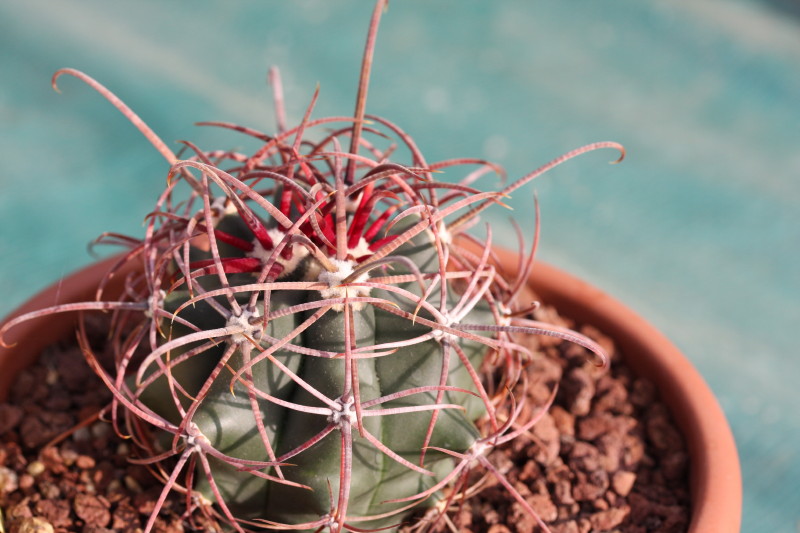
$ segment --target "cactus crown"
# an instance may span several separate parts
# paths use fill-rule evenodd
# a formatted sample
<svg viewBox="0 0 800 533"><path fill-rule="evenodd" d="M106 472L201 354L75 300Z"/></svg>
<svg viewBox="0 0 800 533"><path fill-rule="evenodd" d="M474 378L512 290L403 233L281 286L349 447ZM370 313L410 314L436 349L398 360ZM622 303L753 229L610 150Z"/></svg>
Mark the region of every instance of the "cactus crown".
<svg viewBox="0 0 800 533"><path fill-rule="evenodd" d="M281 529L356 531L393 527L403 521L411 509L427 504L433 522L470 490L464 485L469 469L483 467L519 496L485 457L487 452L529 430L537 416L524 417L513 391L528 379L523 369L532 355L514 339L525 334L555 335L583 345L604 361L603 349L580 334L526 318L532 302L520 298L538 239L513 279L494 265L489 227L484 241L465 234L484 209L557 164L592 149L623 147L611 142L590 144L566 154L496 192L482 192L472 185L483 173L503 171L482 159L463 159L429 163L408 135L388 120L365 114L366 90L376 33L385 2L378 0L370 27L354 117L311 118L318 90L299 126L284 125L279 72L270 71L279 122L274 136L227 123L211 124L257 138L262 144L255 154L203 150L187 141L179 158L134 113L91 77L69 68L55 73L76 76L103 94L141 130L171 165L169 182L149 216L142 240L109 233L98 240L127 247L111 275L130 263L137 264L120 299L103 301L101 286L96 302L51 308L10 322L6 328L35 315L79 309L111 310L117 366L111 371L102 368L86 345L87 359L114 394L113 422L119 432L133 437L141 455L155 462L166 478L162 501L170 490L188 490L199 508L217 515L236 530ZM437 172L465 166L471 168L459 184L436 181ZM412 161L403 165L390 159L397 145L406 146ZM322 130L320 140L308 140Z"/></svg>

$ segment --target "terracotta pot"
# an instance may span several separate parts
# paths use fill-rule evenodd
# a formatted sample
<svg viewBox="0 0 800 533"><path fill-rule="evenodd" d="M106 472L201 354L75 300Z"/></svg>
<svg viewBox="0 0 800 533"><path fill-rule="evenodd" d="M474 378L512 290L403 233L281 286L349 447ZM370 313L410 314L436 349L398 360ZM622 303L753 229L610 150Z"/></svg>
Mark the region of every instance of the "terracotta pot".
<svg viewBox="0 0 800 533"><path fill-rule="evenodd" d="M598 289L547 264L537 263L530 280L532 286L545 302L555 305L566 316L596 326L615 339L627 362L636 373L654 382L686 439L690 457L691 509L690 533L726 532L731 533L740 531L742 492L740 468L733 436L718 402L701 376L686 358L660 333L636 314ZM0 401L6 397L9 385L20 370L33 362L43 348L57 340L65 338L73 331L77 316L66 313L22 324L10 331L5 341L17 343L11 349L0 348ZM80 270L38 294L8 317L56 304L92 299L99 280L113 264L113 258ZM509 272L513 272L517 261L514 253L498 249L499 256ZM119 290L124 277L120 274L109 287L109 291Z"/></svg>

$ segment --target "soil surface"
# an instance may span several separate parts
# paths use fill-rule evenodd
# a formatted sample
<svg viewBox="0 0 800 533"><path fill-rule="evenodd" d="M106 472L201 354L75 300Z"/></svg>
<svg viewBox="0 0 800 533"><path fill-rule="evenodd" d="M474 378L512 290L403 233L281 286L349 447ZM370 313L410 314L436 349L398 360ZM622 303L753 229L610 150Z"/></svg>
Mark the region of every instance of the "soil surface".
<svg viewBox="0 0 800 533"><path fill-rule="evenodd" d="M530 338L531 347L544 355L535 357L527 370L535 376L527 390L526 409L538 410L551 395L556 382L559 388L555 403L528 434L488 456L554 533L625 532L685 532L689 522L687 454L682 439L650 382L636 377L622 364L611 340L589 326L579 328L613 353L611 369L596 368L583 348L548 337ZM7 404L0 404L0 533L141 532L160 493L160 484L148 467L129 463L130 442L116 435L101 413L110 399L73 344L68 343L46 350L38 364L24 372L16 381ZM482 489L435 524L433 530L484 533L533 533L541 530L519 502L513 500L495 478L475 472L471 483ZM220 531L210 512L187 515L186 496L172 492L158 518L153 531L165 533ZM549 306L536 310L536 319L573 328ZM97 334L98 350L102 350L102 335ZM419 525L405 531L425 529Z"/></svg>
<svg viewBox="0 0 800 533"><path fill-rule="evenodd" d="M0 405L0 506L6 533L105 533L109 532L142 533L161 491L160 482L146 466L133 464L129 461L132 444L115 433L103 410L109 404L111 396L88 366L75 342L67 342L46 349L38 364L24 371L13 385L8 402ZM213 520L196 511L191 517L186 515L185 496L174 493L167 500L152 530L159 533L205 532L216 531ZM104 347L103 323L91 317L89 330L97 353L103 353ZM111 353L104 353L106 361L112 360Z"/></svg>
<svg viewBox="0 0 800 533"><path fill-rule="evenodd" d="M526 344L545 355L533 360L527 370L537 377L527 392L526 408L536 410L547 402L557 382L559 389L554 404L528 434L491 453L488 458L506 477L553 533L639 533L652 532L675 533L687 531L689 520L688 457L683 439L651 382L635 376L624 364L611 339L592 327L584 326L576 329L595 340L613 355L609 369L594 366L588 351L576 345L550 337L531 337ZM505 533L532 533L542 531L520 503L509 498L508 493L496 479L489 477L482 491L466 501L435 529L442 531ZM535 312L535 319L575 329L575 324L559 316L555 309L545 306ZM476 483L482 474L471 481Z"/></svg>

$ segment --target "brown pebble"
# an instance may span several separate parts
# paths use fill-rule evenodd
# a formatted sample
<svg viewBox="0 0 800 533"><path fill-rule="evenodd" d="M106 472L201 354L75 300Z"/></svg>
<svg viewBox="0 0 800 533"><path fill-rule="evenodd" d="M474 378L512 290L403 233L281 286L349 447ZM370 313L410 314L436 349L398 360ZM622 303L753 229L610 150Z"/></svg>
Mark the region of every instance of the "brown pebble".
<svg viewBox="0 0 800 533"><path fill-rule="evenodd" d="M598 469L587 472L581 471L576 472L576 480L573 486L572 494L575 499L579 501L594 501L602 497L609 485L609 481L607 473L603 469Z"/></svg>
<svg viewBox="0 0 800 533"><path fill-rule="evenodd" d="M45 519L56 528L70 528L72 521L70 517L70 513L71 509L70 502L62 499L51 500L50 499L37 501L34 507L34 514Z"/></svg>
<svg viewBox="0 0 800 533"><path fill-rule="evenodd" d="M573 504L575 501L572 495L571 474L570 469L565 465L561 464L559 467L550 469L547 473L547 481L553 485L553 494L556 501L560 504Z"/></svg>
<svg viewBox="0 0 800 533"><path fill-rule="evenodd" d="M535 494L526 498L527 501L543 521L555 521L558 517L558 510L548 494Z"/></svg>
<svg viewBox="0 0 800 533"><path fill-rule="evenodd" d="M0 496L4 497L19 488L19 475L11 469L4 466L0 466Z"/></svg>
<svg viewBox="0 0 800 533"><path fill-rule="evenodd" d="M66 470L63 459L58 449L53 446L49 446L40 451L39 455L39 459L44 465L48 471L54 474L63 474Z"/></svg>
<svg viewBox="0 0 800 533"><path fill-rule="evenodd" d="M136 510L131 504L129 499L126 498L117 504L113 513L113 522L111 527L115 529L120 529L124 527L127 527L131 524L135 524L139 521L139 516Z"/></svg>
<svg viewBox="0 0 800 533"><path fill-rule="evenodd" d="M123 481L126 488L133 493L142 493L142 488L138 481L133 477L128 475L123 478Z"/></svg>
<svg viewBox="0 0 800 533"><path fill-rule="evenodd" d="M567 411L562 407L558 405L552 406L549 412L562 436L566 435L573 436L575 435L575 416Z"/></svg>
<svg viewBox="0 0 800 533"><path fill-rule="evenodd" d="M117 454L118 455L122 457L130 455L131 452L130 447L127 442L122 441L118 444L116 452Z"/></svg>
<svg viewBox="0 0 800 533"><path fill-rule="evenodd" d="M636 468L645 455L645 446L640 437L636 435L627 435L623 437L624 447L622 457L622 465L626 467Z"/></svg>
<svg viewBox="0 0 800 533"><path fill-rule="evenodd" d="M84 442L89 441L91 436L89 430L85 427L80 427L73 432L73 440L76 442Z"/></svg>
<svg viewBox="0 0 800 533"><path fill-rule="evenodd" d="M657 404L648 411L646 426L647 436L657 449L664 450L674 450L683 448L682 438L670 420L665 407L661 404Z"/></svg>
<svg viewBox="0 0 800 533"><path fill-rule="evenodd" d="M577 521L579 532L582 533L590 533L592 530L592 525L591 521L587 518L581 518Z"/></svg>
<svg viewBox="0 0 800 533"><path fill-rule="evenodd" d="M44 481L39 483L39 491L44 498L49 499L58 499L61 495L61 491L57 485L49 481Z"/></svg>
<svg viewBox="0 0 800 533"><path fill-rule="evenodd" d="M26 469L27 473L34 477L41 475L46 469L45 464L41 461L37 460L30 463Z"/></svg>
<svg viewBox="0 0 800 533"><path fill-rule="evenodd" d="M648 380L639 378L634 381L631 393L629 397L633 404L638 407L646 407L654 402L656 395L656 390L654 385Z"/></svg>
<svg viewBox="0 0 800 533"><path fill-rule="evenodd" d="M596 447L586 442L578 441L573 447L570 454L568 464L572 469L587 472L598 470L600 467L600 453Z"/></svg>
<svg viewBox="0 0 800 533"><path fill-rule="evenodd" d="M26 473L19 477L19 488L23 490L29 489L34 486L35 481L32 475Z"/></svg>
<svg viewBox="0 0 800 533"><path fill-rule="evenodd" d="M12 524L21 522L25 518L29 518L33 516L32 510L30 508L29 501L26 499L19 503L20 504L12 505L5 509L5 519L7 524Z"/></svg>
<svg viewBox="0 0 800 533"><path fill-rule="evenodd" d="M552 416L546 413L541 418L533 428L533 433L541 445L534 457L537 462L544 466L550 465L558 458L560 450L560 435Z"/></svg>
<svg viewBox="0 0 800 533"><path fill-rule="evenodd" d="M597 447L601 454L600 457L601 466L609 473L619 470L622 461L624 450L624 441L622 436L612 433L601 436L597 441Z"/></svg>
<svg viewBox="0 0 800 533"><path fill-rule="evenodd" d="M684 452L680 450L676 450L666 454L661 460L661 466L665 479L672 481L681 480L685 475L688 464L688 455Z"/></svg>
<svg viewBox="0 0 800 533"><path fill-rule="evenodd" d="M617 494L621 496L627 496L630 492L636 480L636 475L634 472L624 471L617 471L612 478L612 487Z"/></svg>
<svg viewBox="0 0 800 533"><path fill-rule="evenodd" d="M606 510L610 507L609 506L608 502L604 499L603 498L599 498L592 502L592 507L596 510L601 511Z"/></svg>
<svg viewBox="0 0 800 533"><path fill-rule="evenodd" d="M61 433L71 428L74 424L74 420L72 416L66 413L43 410L29 416L24 417L19 428L20 433L24 446L29 449L37 449Z"/></svg>
<svg viewBox="0 0 800 533"><path fill-rule="evenodd" d="M580 533L579 526L575 520L569 520L567 521L563 521L559 523L548 525L552 533Z"/></svg>
<svg viewBox="0 0 800 533"><path fill-rule="evenodd" d="M87 494L78 494L74 500L74 509L77 516L83 520L89 526L105 527L111 520L110 505L108 501L101 497Z"/></svg>
<svg viewBox="0 0 800 533"><path fill-rule="evenodd" d="M65 448L60 451L61 458L65 466L71 466L75 463L79 456L77 452L70 448Z"/></svg>
<svg viewBox="0 0 800 533"><path fill-rule="evenodd" d="M16 527L16 533L54 533L54 526L42 518L36 517L30 517L28 518L23 518ZM13 530L9 532L12 533Z"/></svg>
<svg viewBox="0 0 800 533"><path fill-rule="evenodd" d="M0 435L4 434L18 425L22 419L23 415L23 411L20 407L7 404L0 404Z"/></svg>
<svg viewBox="0 0 800 533"><path fill-rule="evenodd" d="M116 479L112 479L108 484L106 488L106 492L110 494L111 493L113 493L118 492L122 490L122 484L120 480Z"/></svg>
<svg viewBox="0 0 800 533"><path fill-rule="evenodd" d="M83 455L79 455L76 460L76 466L81 469L87 469L94 468L96 463L95 464L95 459L89 456Z"/></svg>
<svg viewBox="0 0 800 533"><path fill-rule="evenodd" d="M585 369L581 367L575 367L565 377L562 384L562 389L567 398L568 406L571 413L580 416L584 416L590 413L592 399L595 393L595 385L593 379Z"/></svg>
<svg viewBox="0 0 800 533"><path fill-rule="evenodd" d="M590 516L589 519L594 530L599 531L609 531L621 524L630 513L630 508L626 507L622 507L612 508L595 513Z"/></svg>

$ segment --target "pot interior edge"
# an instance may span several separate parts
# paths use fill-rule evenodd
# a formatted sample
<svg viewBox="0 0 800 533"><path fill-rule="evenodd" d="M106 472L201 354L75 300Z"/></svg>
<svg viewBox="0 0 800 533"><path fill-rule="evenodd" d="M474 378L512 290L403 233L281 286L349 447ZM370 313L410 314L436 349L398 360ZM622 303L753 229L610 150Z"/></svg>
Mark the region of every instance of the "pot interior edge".
<svg viewBox="0 0 800 533"><path fill-rule="evenodd" d="M5 401L9 390L17 375L25 368L31 365L46 347L56 342L67 339L75 331L79 315L75 312L64 312L34 319L22 323L9 330L4 340L9 344L8 348L0 347L0 401ZM45 288L3 319L0 323L4 323L16 316L26 313L43 309L56 304L93 300L100 280L120 259L115 256L108 259L100 261L73 273ZM106 294L115 295L120 293L129 267L120 271L108 284Z"/></svg>

